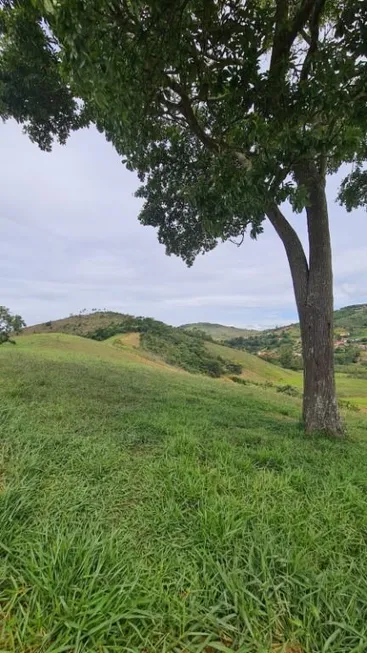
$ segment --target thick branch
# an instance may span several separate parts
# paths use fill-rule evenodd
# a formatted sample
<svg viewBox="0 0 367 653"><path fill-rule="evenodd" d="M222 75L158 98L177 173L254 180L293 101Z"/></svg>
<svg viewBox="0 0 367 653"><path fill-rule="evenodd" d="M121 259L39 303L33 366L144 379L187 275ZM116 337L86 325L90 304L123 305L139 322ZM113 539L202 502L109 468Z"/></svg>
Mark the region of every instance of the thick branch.
<svg viewBox="0 0 367 653"><path fill-rule="evenodd" d="M169 110L173 111L181 112L192 131L199 139L206 148L210 151L217 153L222 149L232 150L235 157L240 164L246 169L252 168L252 157L250 153L245 153L231 148L224 142L220 142L212 138L204 129L200 123L192 106L192 102L184 89L179 83L167 76L167 86L180 98L180 102L172 102L163 95L163 102Z"/></svg>
<svg viewBox="0 0 367 653"><path fill-rule="evenodd" d="M331 260L331 245L329 227L327 203L325 191L326 180L323 169L319 170L317 164L312 161L305 161L297 167L295 171L298 183L305 187L308 192L308 200L306 208L310 253L310 284L314 286L324 285L327 281L327 273L331 274L332 267Z"/></svg>
<svg viewBox="0 0 367 653"><path fill-rule="evenodd" d="M298 11L295 15L290 29L289 38L290 43L289 48L292 45L295 39L298 34L304 27L309 19L311 14L315 7L318 3L318 0L304 0L301 5Z"/></svg>
<svg viewBox="0 0 367 653"><path fill-rule="evenodd" d="M307 300L309 269L305 253L298 235L278 207L275 205L268 209L267 216L282 241L285 248L290 267L293 283L297 306L300 318L302 317Z"/></svg>
<svg viewBox="0 0 367 653"><path fill-rule="evenodd" d="M275 23L275 27L271 59L270 68L270 75L272 75L276 67L281 54L284 34L287 30L287 26L289 9L289 4L288 0L277 0L276 4Z"/></svg>
<svg viewBox="0 0 367 653"><path fill-rule="evenodd" d="M289 58L291 48L297 36L304 29L318 0L304 0L295 15L291 23L289 25L289 11L288 0L277 0L277 6L275 18L275 31L271 59L269 74L269 79L274 79L280 75L282 78L282 71Z"/></svg>
<svg viewBox="0 0 367 653"><path fill-rule="evenodd" d="M311 36L307 34L307 33L304 28L300 31L300 33L302 36L302 37L307 43L310 47L312 41L311 40Z"/></svg>
<svg viewBox="0 0 367 653"><path fill-rule="evenodd" d="M319 38L319 25L322 12L325 6L326 0L317 0L317 1L310 20L310 39L309 48L303 64L300 79L302 81L306 81L308 77L311 68L313 56L317 50L318 46Z"/></svg>
<svg viewBox="0 0 367 653"><path fill-rule="evenodd" d="M213 138L209 136L200 124L194 111L189 97L181 85L173 79L167 77L167 84L171 90L179 96L180 100L176 107L181 110L189 126L193 132L199 139L207 149L216 152L219 150L219 144ZM171 108L174 103L169 102ZM167 105L169 103L165 100Z"/></svg>

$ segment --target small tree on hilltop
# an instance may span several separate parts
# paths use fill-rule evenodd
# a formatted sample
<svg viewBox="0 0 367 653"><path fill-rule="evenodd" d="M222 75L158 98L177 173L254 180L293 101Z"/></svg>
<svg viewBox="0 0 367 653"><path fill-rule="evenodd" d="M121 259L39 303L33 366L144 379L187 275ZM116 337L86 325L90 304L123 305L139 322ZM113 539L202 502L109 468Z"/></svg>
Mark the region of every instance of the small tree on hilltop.
<svg viewBox="0 0 367 653"><path fill-rule="evenodd" d="M138 194L146 202L139 218L143 224L155 226L169 254L176 254L191 265L198 254L213 249L218 241L242 236L247 229L254 238L262 232L264 219L268 219L283 242L290 266L301 329L304 366L304 421L307 432L325 430L334 435L343 434L335 393L333 350L333 295L332 262L327 201L325 191L326 176L346 162L354 162L354 172L342 184L340 198L349 209L366 202L366 177L362 165L367 156L366 70L367 41L366 37L367 3L356 0L87 0L33 0L6 0L3 13L7 27L2 40L0 71L12 78L18 60L29 65L37 54L28 35L19 47L19 35L14 26L18 17L48 28L43 33L46 42L56 38L49 46L55 55L49 63L57 76L62 68L66 86L85 102L85 111L124 158L129 169L137 171L143 185ZM299 238L280 207L287 199L295 212L304 211L308 229L309 257L305 253ZM75 124L69 120L70 92L66 99L66 126ZM30 93L26 83L22 85L20 95ZM14 106L8 101L9 116Z"/></svg>
<svg viewBox="0 0 367 653"><path fill-rule="evenodd" d="M19 334L20 332L26 325L23 319L20 315L11 315L10 311L4 306L0 306L0 345L6 342L10 342L15 343L11 340L11 336L14 335Z"/></svg>

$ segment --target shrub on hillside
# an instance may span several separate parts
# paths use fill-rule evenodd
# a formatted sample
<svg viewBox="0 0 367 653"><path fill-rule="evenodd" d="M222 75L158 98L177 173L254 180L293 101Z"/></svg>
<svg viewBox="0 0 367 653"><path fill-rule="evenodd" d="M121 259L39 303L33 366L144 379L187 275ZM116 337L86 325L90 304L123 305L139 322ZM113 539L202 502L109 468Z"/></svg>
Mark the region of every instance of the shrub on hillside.
<svg viewBox="0 0 367 653"><path fill-rule="evenodd" d="M288 384L286 385L280 385L276 387L276 391L280 393L286 394L290 396L294 396L296 397L301 396L301 394L297 389L292 386Z"/></svg>
<svg viewBox="0 0 367 653"><path fill-rule="evenodd" d="M226 368L226 372L229 374L241 374L242 370L243 369L241 365L237 363L226 361L225 360Z"/></svg>
<svg viewBox="0 0 367 653"><path fill-rule="evenodd" d="M93 331L88 333L86 337L99 341L105 340L115 335L133 332L143 333L147 331L158 332L162 333L171 328L163 323L150 318L130 316L131 315L126 315L123 320L117 323L112 323L107 326L98 328Z"/></svg>

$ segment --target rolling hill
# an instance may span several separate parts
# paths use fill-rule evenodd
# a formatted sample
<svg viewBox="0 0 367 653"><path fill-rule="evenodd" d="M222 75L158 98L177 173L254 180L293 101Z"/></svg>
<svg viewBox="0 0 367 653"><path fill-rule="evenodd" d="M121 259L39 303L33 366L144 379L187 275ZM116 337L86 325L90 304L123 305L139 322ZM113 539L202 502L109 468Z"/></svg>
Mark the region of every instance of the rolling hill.
<svg viewBox="0 0 367 653"><path fill-rule="evenodd" d="M178 327L171 327L153 319L106 311L95 311L89 314L84 311L77 315L28 327L24 331L25 335L40 333L65 333L103 340L118 333L142 332L141 346L162 358L167 363L194 372L210 373L213 377L231 373L229 362L234 360L232 351L209 348L205 338L233 349L244 351L261 358L266 362L281 364L285 369L282 373L277 370L269 371L268 378L284 378L289 377L290 368L299 371L302 367L301 342L299 328L297 324L261 331L257 331L206 323L199 323ZM367 380L367 303L343 308L335 312L335 352L336 370L340 373ZM235 374L240 372L233 368L231 372Z"/></svg>
<svg viewBox="0 0 367 653"><path fill-rule="evenodd" d="M61 350L66 341L70 350L90 352L97 358L100 351L112 362L122 357L150 367L200 374L229 380L236 377L240 382L257 387L259 391L283 392L300 395L302 388L302 372L289 369L285 369L270 362L241 348L230 347L212 340L202 339L200 331L187 331L181 327L176 328L149 318L136 317L124 314L97 311L91 314L82 314L26 328L18 340L18 347L27 342L34 343L43 348L46 355L49 348L57 342L57 351ZM358 375L355 368L345 365L337 375L337 386L340 400L352 408L367 409L367 388L364 367ZM62 339L71 334L77 339L69 341Z"/></svg>

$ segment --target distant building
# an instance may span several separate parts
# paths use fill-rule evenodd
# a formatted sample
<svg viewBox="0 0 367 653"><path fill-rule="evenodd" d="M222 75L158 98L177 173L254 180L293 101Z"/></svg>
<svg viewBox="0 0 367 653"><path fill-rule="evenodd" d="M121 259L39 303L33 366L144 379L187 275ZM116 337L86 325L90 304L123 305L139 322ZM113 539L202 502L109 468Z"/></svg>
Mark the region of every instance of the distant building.
<svg viewBox="0 0 367 653"><path fill-rule="evenodd" d="M346 342L344 339L342 339L334 342L334 349L345 346Z"/></svg>

